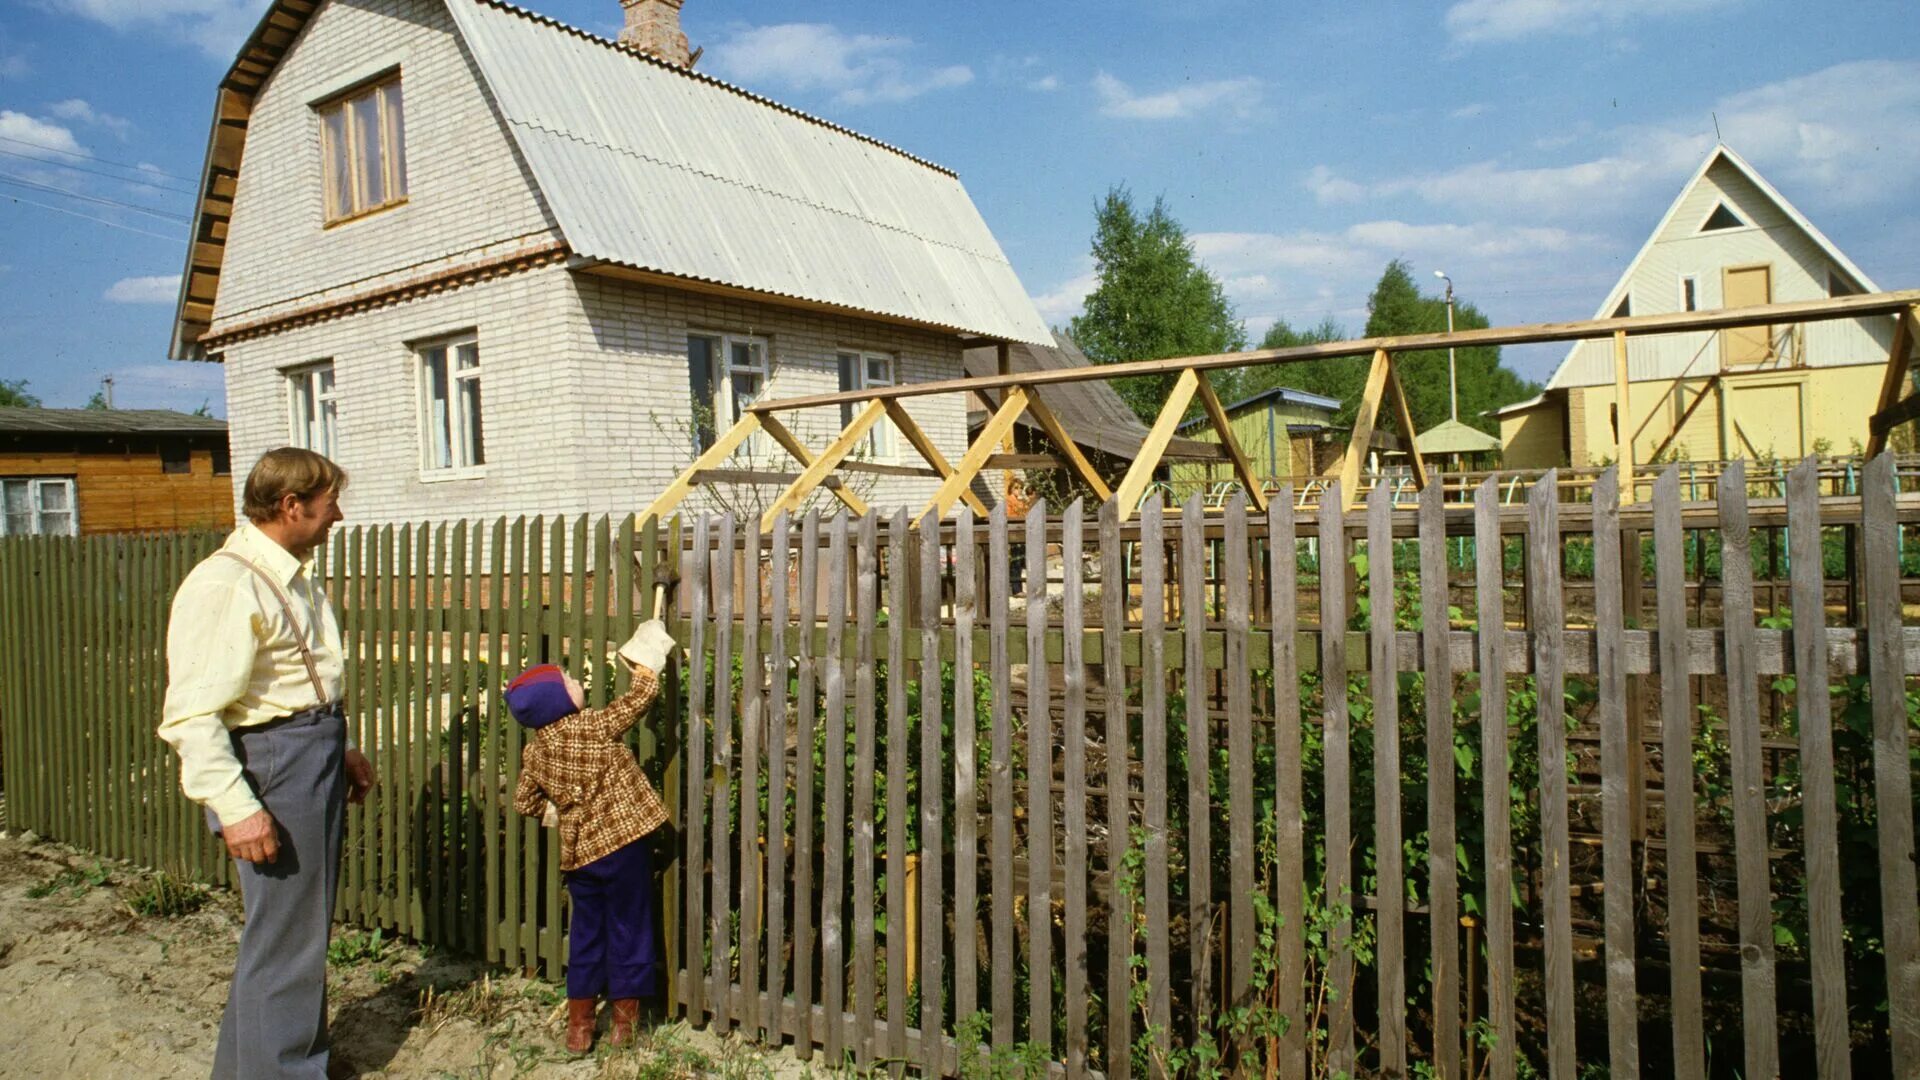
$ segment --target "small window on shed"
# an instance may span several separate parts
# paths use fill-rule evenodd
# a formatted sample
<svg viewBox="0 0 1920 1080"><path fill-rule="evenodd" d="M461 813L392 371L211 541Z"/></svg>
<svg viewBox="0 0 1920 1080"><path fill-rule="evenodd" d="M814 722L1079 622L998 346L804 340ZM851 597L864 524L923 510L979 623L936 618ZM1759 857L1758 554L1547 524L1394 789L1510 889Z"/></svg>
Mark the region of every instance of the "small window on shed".
<svg viewBox="0 0 1920 1080"><path fill-rule="evenodd" d="M1681 292L1681 309L1687 312L1698 311L1697 278L1691 275L1680 278Z"/></svg>
<svg viewBox="0 0 1920 1080"><path fill-rule="evenodd" d="M1840 297L1858 295L1860 290L1854 287L1852 283L1835 268L1828 268L1828 292L1830 297Z"/></svg>
<svg viewBox="0 0 1920 1080"><path fill-rule="evenodd" d="M184 443L170 442L162 444L160 451L162 474L188 474L191 470L191 448Z"/></svg>
<svg viewBox="0 0 1920 1080"><path fill-rule="evenodd" d="M212 451L212 471L216 476L232 475L230 448L224 445L218 445Z"/></svg>
<svg viewBox="0 0 1920 1080"><path fill-rule="evenodd" d="M1744 227L1746 223L1723 203L1718 205L1705 221L1701 228L1701 232L1725 230Z"/></svg>
<svg viewBox="0 0 1920 1080"><path fill-rule="evenodd" d="M1631 299L1631 294L1623 297L1611 316L1617 318L1622 318L1631 316L1632 312Z"/></svg>

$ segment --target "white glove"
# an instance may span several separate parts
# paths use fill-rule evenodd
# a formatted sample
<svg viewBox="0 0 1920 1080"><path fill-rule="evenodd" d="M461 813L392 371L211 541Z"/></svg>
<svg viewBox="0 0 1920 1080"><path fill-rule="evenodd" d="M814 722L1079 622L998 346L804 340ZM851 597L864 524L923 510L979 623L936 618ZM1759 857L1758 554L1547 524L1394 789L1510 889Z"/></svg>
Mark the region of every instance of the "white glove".
<svg viewBox="0 0 1920 1080"><path fill-rule="evenodd" d="M635 665L657 673L663 670L668 657L676 646L676 642L661 620L656 619L641 623L634 633L618 651L620 656Z"/></svg>
<svg viewBox="0 0 1920 1080"><path fill-rule="evenodd" d="M560 823L559 813L555 804L548 800L545 806L542 817L542 826L548 828L557 828Z"/></svg>

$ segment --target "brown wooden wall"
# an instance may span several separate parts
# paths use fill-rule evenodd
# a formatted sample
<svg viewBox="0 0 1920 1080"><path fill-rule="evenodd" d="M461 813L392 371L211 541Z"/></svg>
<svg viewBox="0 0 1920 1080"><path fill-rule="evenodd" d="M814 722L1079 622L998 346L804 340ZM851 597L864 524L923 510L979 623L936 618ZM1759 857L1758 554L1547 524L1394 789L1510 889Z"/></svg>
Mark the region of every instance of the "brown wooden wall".
<svg viewBox="0 0 1920 1080"><path fill-rule="evenodd" d="M115 447L99 450L64 448L35 449L0 446L0 476L74 477L81 535L197 529L230 529L234 524L233 476L214 473L214 449L204 446L191 449L188 473L163 473L158 443L139 448Z"/></svg>

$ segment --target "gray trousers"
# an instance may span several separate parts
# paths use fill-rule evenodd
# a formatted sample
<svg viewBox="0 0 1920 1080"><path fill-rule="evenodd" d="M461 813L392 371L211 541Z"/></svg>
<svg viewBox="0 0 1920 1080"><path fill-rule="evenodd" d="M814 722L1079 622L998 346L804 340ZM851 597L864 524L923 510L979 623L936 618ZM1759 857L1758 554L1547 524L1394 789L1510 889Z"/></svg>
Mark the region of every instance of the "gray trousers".
<svg viewBox="0 0 1920 1080"><path fill-rule="evenodd" d="M248 781L279 827L279 848L276 862L258 864L236 859L246 918L228 1002L220 1029L212 1074L215 1080L325 1079L329 1060L326 983L327 948L338 884L346 787L343 765L345 726L338 706L325 706L232 734L234 746ZM209 823L218 834L218 821L209 813Z"/></svg>

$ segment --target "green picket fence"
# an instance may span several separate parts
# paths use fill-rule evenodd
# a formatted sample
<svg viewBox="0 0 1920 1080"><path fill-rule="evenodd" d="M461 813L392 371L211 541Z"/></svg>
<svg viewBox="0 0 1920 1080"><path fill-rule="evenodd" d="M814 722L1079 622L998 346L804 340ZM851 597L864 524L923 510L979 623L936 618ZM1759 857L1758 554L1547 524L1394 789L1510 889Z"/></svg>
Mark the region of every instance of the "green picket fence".
<svg viewBox="0 0 1920 1080"><path fill-rule="evenodd" d="M592 704L603 704L625 688L626 672L607 657L638 620L653 617L661 558L678 545L678 527L601 516L341 528L317 556L341 623L345 658L345 703L352 735L376 766L380 788L348 814L338 918L557 977L564 957L557 842L552 833L512 812L511 795L524 736L507 712L500 689L524 665L558 662L583 681ZM167 619L174 592L193 565L220 546L218 534L0 539L0 732L8 826L209 883L231 884L232 866L195 807L180 794L176 757L155 734L164 696ZM634 735L643 762L669 799L679 790L671 768L675 679L667 678L668 699Z"/></svg>

